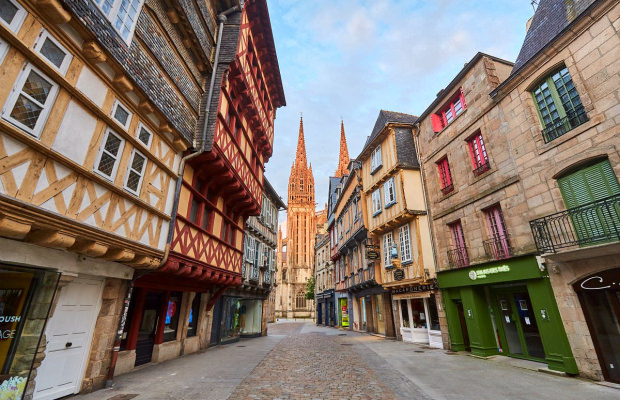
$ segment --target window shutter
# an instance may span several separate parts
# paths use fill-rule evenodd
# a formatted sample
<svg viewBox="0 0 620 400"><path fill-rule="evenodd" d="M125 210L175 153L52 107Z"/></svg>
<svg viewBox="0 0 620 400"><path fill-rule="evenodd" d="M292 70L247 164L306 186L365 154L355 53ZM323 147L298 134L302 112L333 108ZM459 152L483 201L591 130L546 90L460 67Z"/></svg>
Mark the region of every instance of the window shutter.
<svg viewBox="0 0 620 400"><path fill-rule="evenodd" d="M442 123L441 116L436 114L431 114L431 118L433 129L434 132L437 133L441 131L443 127Z"/></svg>
<svg viewBox="0 0 620 400"><path fill-rule="evenodd" d="M462 107L464 111L467 107L466 104L462 87L459 90L459 96L462 106Z"/></svg>
<svg viewBox="0 0 620 400"><path fill-rule="evenodd" d="M620 194L620 185L608 160L604 161L582 169L559 179L558 182L565 204L567 208L572 208L614 195Z"/></svg>

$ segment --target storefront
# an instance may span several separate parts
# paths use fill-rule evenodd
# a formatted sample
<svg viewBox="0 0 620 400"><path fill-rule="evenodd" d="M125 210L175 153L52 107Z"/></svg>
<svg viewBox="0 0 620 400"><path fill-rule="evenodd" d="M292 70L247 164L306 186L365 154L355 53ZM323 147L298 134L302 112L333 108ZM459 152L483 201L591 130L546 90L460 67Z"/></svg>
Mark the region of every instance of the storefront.
<svg viewBox="0 0 620 400"><path fill-rule="evenodd" d="M441 289L447 318L452 350L467 350L478 356L489 356L498 354L548 363L550 369L574 374L578 372L558 310L546 269L538 263L534 256L524 256L487 264L438 272L438 282Z"/></svg>
<svg viewBox="0 0 620 400"><path fill-rule="evenodd" d="M214 306L210 343L213 345L233 343L238 341L243 337L256 337L261 336L263 329L263 304L266 299L258 298L246 298L244 297L223 295Z"/></svg>
<svg viewBox="0 0 620 400"><path fill-rule="evenodd" d="M316 321L317 325L330 326L335 326L335 302L334 289L330 289L316 295L316 313L317 319Z"/></svg>
<svg viewBox="0 0 620 400"><path fill-rule="evenodd" d="M620 268L615 268L593 274L579 280L573 284L573 288L578 295L601 366L604 378L610 382L620 383Z"/></svg>
<svg viewBox="0 0 620 400"><path fill-rule="evenodd" d="M434 348L443 348L443 344L440 327L437 301L436 297L437 293L437 283L433 279L432 281L401 287L394 287L391 289L393 310L397 315L396 321L400 338L405 342L426 344Z"/></svg>
<svg viewBox="0 0 620 400"><path fill-rule="evenodd" d="M388 326L392 320L389 316L389 309L385 309L389 306L389 292L385 290L382 286L375 284L364 289L357 287L350 288L350 295L354 320L353 329L357 331L380 334L385 335L389 331Z"/></svg>
<svg viewBox="0 0 620 400"><path fill-rule="evenodd" d="M335 292L335 306L336 326L344 328L349 329L350 323L351 322L349 316L350 314L349 309L349 305L348 296L346 292Z"/></svg>
<svg viewBox="0 0 620 400"><path fill-rule="evenodd" d="M60 274L56 272L0 264L0 399L10 399L21 400L23 394L30 375L37 349L50 309L57 286Z"/></svg>

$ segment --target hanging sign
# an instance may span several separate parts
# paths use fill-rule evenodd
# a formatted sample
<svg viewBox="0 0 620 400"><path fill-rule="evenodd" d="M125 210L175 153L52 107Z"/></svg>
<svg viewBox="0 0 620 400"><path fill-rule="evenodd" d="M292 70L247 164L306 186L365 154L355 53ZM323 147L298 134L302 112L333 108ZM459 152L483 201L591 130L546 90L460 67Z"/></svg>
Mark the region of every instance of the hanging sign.
<svg viewBox="0 0 620 400"><path fill-rule="evenodd" d="M404 279L405 275L404 272L405 271L401 269L397 269L393 272L393 276L396 281L400 281Z"/></svg>
<svg viewBox="0 0 620 400"><path fill-rule="evenodd" d="M393 295L396 294L408 293L421 292L436 290L437 289L437 285L434 281L430 283L424 284L404 287L392 289L391 292Z"/></svg>
<svg viewBox="0 0 620 400"><path fill-rule="evenodd" d="M366 253L366 258L370 260L374 260L379 259L380 256L378 252L373 250L367 250Z"/></svg>

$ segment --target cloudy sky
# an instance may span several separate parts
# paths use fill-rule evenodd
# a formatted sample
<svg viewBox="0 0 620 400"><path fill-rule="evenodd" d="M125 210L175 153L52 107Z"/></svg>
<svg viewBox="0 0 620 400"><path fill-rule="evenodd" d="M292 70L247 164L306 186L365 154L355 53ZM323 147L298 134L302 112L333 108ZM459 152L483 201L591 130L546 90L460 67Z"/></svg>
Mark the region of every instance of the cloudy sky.
<svg viewBox="0 0 620 400"><path fill-rule="evenodd" d="M373 127L380 108L418 115L434 100L436 95L479 50L511 61L515 60L524 37L526 21L533 15L531 0L298 0L268 0L270 15L287 104L276 113L274 154L266 166L266 176L286 203L288 178L296 149L300 111L303 115L308 159L312 164L315 179L317 208L323 208L327 198L328 176L333 175L337 166L341 117L344 121L350 156L356 158Z"/></svg>

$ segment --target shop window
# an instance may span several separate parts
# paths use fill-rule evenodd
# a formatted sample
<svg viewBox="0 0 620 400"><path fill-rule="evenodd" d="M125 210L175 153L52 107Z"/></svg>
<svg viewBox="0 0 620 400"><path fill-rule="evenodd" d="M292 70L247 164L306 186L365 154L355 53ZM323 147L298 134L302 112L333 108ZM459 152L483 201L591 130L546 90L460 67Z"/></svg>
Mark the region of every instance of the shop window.
<svg viewBox="0 0 620 400"><path fill-rule="evenodd" d="M382 160L381 145L379 145L372 151L371 156L371 175L373 174L382 167Z"/></svg>
<svg viewBox="0 0 620 400"><path fill-rule="evenodd" d="M188 326L187 337L192 337L197 335L198 323L200 307L201 299L201 293L196 293L192 302L188 318Z"/></svg>
<svg viewBox="0 0 620 400"><path fill-rule="evenodd" d="M441 192L445 195L453 191L454 189L451 176L450 169L447 157L444 157L436 163L438 167L441 188Z"/></svg>
<svg viewBox="0 0 620 400"><path fill-rule="evenodd" d="M440 111L432 115L431 118L434 132L439 132L452 122L452 121L466 109L466 105L462 89L460 87L457 92L452 97L445 106L441 108Z"/></svg>
<svg viewBox="0 0 620 400"><path fill-rule="evenodd" d="M473 171L474 175L479 175L489 170L490 166L485 146L482 135L479 131L469 139L467 141L473 165Z"/></svg>
<svg viewBox="0 0 620 400"><path fill-rule="evenodd" d="M440 330L440 324L436 301L435 294L431 294L428 300L428 314L429 312L428 320L430 325L430 329L438 331Z"/></svg>
<svg viewBox="0 0 620 400"><path fill-rule="evenodd" d="M396 203L395 186L395 181L393 176L392 178L388 179L384 185L384 194L385 208L387 208Z"/></svg>
<svg viewBox="0 0 620 400"><path fill-rule="evenodd" d="M373 217L381 213L382 209L380 189L378 187L376 190L372 192L371 198L372 204Z"/></svg>
<svg viewBox="0 0 620 400"><path fill-rule="evenodd" d="M409 224L405 224L399 228L400 255L401 262L405 263L412 261L411 243L410 234L410 229Z"/></svg>
<svg viewBox="0 0 620 400"><path fill-rule="evenodd" d="M125 189L136 195L139 195L139 193L143 178L146 164L146 158L140 153L134 149L129 166L126 180L125 185Z"/></svg>
<svg viewBox="0 0 620 400"><path fill-rule="evenodd" d="M178 325L179 319L179 315L181 310L182 292L172 292L169 297L165 318L164 327L164 336L163 338L164 342L176 340L177 336Z"/></svg>
<svg viewBox="0 0 620 400"><path fill-rule="evenodd" d="M402 326L406 328L410 328L411 326L410 324L407 300L400 300L400 305L402 320Z"/></svg>
<svg viewBox="0 0 620 400"><path fill-rule="evenodd" d="M563 135L567 132L588 121L588 118L577 91L567 68L563 67L544 78L531 92L543 127L542 134L545 142L549 142Z"/></svg>
<svg viewBox="0 0 620 400"><path fill-rule="evenodd" d="M20 74L6 103L2 116L6 120L10 122L33 136L38 137L41 131L51 109L59 87L54 82L32 65L28 64Z"/></svg>
<svg viewBox="0 0 620 400"><path fill-rule="evenodd" d="M114 28L126 43L130 43L137 23L138 17L144 0L91 0L96 4L111 23Z"/></svg>
<svg viewBox="0 0 620 400"><path fill-rule="evenodd" d="M113 119L117 121L123 128L128 129L131 121L132 114L120 101L116 100L113 107L111 115Z"/></svg>
<svg viewBox="0 0 620 400"><path fill-rule="evenodd" d="M119 136L108 129L106 132L102 142L97 161L95 171L107 178L113 180L117 169L124 144L124 140Z"/></svg>
<svg viewBox="0 0 620 400"><path fill-rule="evenodd" d="M141 122L138 127L136 136L139 141L147 147L147 149L150 148L150 147L152 140L153 135Z"/></svg>
<svg viewBox="0 0 620 400"><path fill-rule="evenodd" d="M0 0L0 21L12 31L16 33L19 29L27 13L23 7L15 0Z"/></svg>
<svg viewBox="0 0 620 400"><path fill-rule="evenodd" d="M51 36L47 30L43 29L35 43L34 47L34 51L38 53L54 67L64 75L66 72L72 59L72 56L61 43Z"/></svg>

